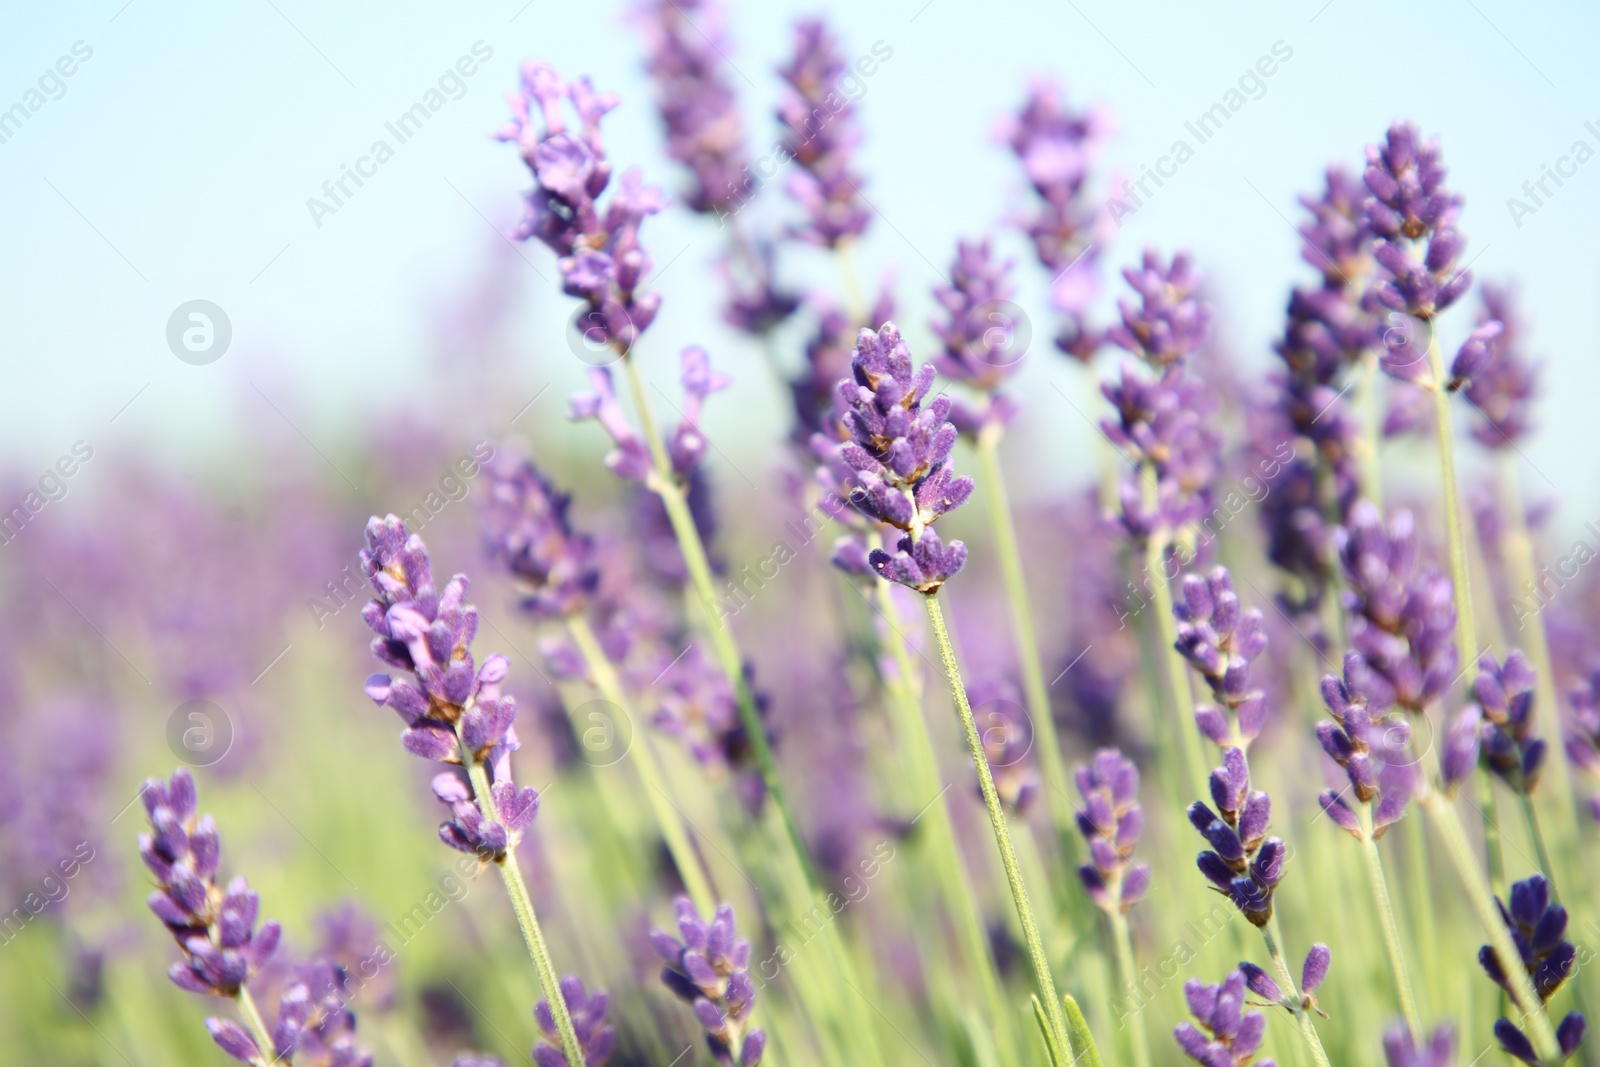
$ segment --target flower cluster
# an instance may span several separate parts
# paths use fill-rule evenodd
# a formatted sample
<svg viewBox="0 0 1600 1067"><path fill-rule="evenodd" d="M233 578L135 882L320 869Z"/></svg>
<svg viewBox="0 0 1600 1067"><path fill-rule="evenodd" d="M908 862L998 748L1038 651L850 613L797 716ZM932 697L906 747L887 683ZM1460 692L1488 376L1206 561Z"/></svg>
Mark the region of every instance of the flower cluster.
<svg viewBox="0 0 1600 1067"><path fill-rule="evenodd" d="M1387 1067L1455 1067L1455 1034L1449 1025L1438 1026L1425 1045L1418 1045L1417 1040L1406 1025L1399 1024L1386 1033L1383 1040Z"/></svg>
<svg viewBox="0 0 1600 1067"><path fill-rule="evenodd" d="M603 1067L616 1047L616 1032L605 1022L610 1000L605 992L597 990L590 994L580 978L573 974L560 978L560 990L581 1049L585 1067ZM561 1047L557 1027L547 998L541 998L535 1008L534 1015L544 1040L533 1048L533 1059L537 1067L570 1067Z"/></svg>
<svg viewBox="0 0 1600 1067"><path fill-rule="evenodd" d="M831 248L866 231L872 212L860 193L866 179L852 169L854 153L860 139L860 128L853 122L854 105L840 90L840 82L850 68L837 39L822 18L807 18L794 24L794 57L777 71L787 86L776 113L784 129L784 149L799 167L786 188L807 214L807 222L793 231L801 239Z"/></svg>
<svg viewBox="0 0 1600 1067"><path fill-rule="evenodd" d="M1174 1036L1183 1053L1203 1067L1275 1067L1272 1060L1255 1061L1255 1057L1264 1037L1266 1016L1258 1011L1245 1011L1246 979L1243 970L1235 970L1219 985L1191 979L1185 983L1184 991L1189 1011L1199 1025L1183 1021L1174 1028Z"/></svg>
<svg viewBox="0 0 1600 1067"><path fill-rule="evenodd" d="M745 194L748 183L744 134L735 91L726 75L728 46L724 23L727 12L712 0L648 0L635 10L635 20L645 40L647 70L655 85L655 101L666 132L668 156L689 169L693 180L684 199L687 206L698 213L722 213Z"/></svg>
<svg viewBox="0 0 1600 1067"><path fill-rule="evenodd" d="M476 666L469 647L477 628L478 610L466 601L468 582L464 575L454 575L441 591L436 588L425 544L392 514L381 520L374 516L366 526L367 545L359 557L375 593L361 614L374 633L373 656L410 677L375 674L367 679L366 692L375 703L392 708L406 724L401 741L411 754L440 763L486 765L493 779L490 798L475 796L470 784L455 773L440 773L432 782L436 797L451 807L454 820L440 826L440 837L447 845L498 863L515 845L537 811L538 795L532 788L518 790L511 779L510 754L517 746L514 698L499 692L510 662L498 653Z"/></svg>
<svg viewBox="0 0 1600 1067"><path fill-rule="evenodd" d="M356 1016L348 1009L349 985L345 969L319 959L297 969L294 978L281 995L277 1019L272 1031L277 1061L301 1067L372 1067L372 1055L355 1043Z"/></svg>
<svg viewBox="0 0 1600 1067"><path fill-rule="evenodd" d="M1565 936L1568 919L1565 908L1551 901L1549 884L1543 876L1535 875L1511 886L1509 908L1497 900L1501 915L1510 930L1520 956L1542 1004L1546 1003L1573 973L1578 965L1576 948ZM1495 1023L1494 1031L1504 1051L1536 1067L1541 1062L1525 1034L1512 1021L1502 1018ZM1563 1019L1556 1032L1563 1058L1570 1057L1580 1044L1586 1028L1585 1018L1574 1010ZM1478 961L1491 979L1513 996L1515 991L1492 947L1482 946Z"/></svg>
<svg viewBox="0 0 1600 1067"><path fill-rule="evenodd" d="M1018 159L1038 199L1036 210L1022 222L1039 262L1051 275L1050 295L1052 306L1067 318L1056 344L1070 356L1086 362L1099 347L1100 337L1085 324L1084 314L1099 291L1098 249L1105 242L1103 215L1087 196L1086 182L1109 126L1104 116L1096 110L1073 112L1057 86L1042 81L1034 83L1022 108L1002 125L1001 134Z"/></svg>
<svg viewBox="0 0 1600 1067"><path fill-rule="evenodd" d="M936 375L931 363L914 371L910 352L893 323L885 323L879 331L862 330L852 360L852 377L839 382L835 391L843 412L840 424L848 436L835 453L855 474L847 498L865 516L903 531L894 555L877 548L871 551L869 562L880 576L931 595L965 564L966 548L959 540L945 546L931 526L942 515L965 503L974 488L970 477L954 475L950 457L958 430L949 422L952 400L942 395L922 406Z"/></svg>
<svg viewBox="0 0 1600 1067"><path fill-rule="evenodd" d="M1130 861L1144 825L1144 812L1138 801L1139 777L1137 767L1116 748L1098 749L1091 763L1076 768L1075 781L1085 805L1076 812L1077 826L1089 844L1090 862L1081 866L1078 873L1090 897L1104 910L1126 912L1142 898L1150 883L1150 866Z"/></svg>
<svg viewBox="0 0 1600 1067"><path fill-rule="evenodd" d="M1332 721L1322 720L1315 731L1325 753L1344 770L1356 803L1370 806L1374 840L1404 814L1414 783L1413 770L1405 753L1410 729L1404 721L1388 722L1376 721L1357 680L1364 674L1364 660L1353 650L1345 655L1343 677L1328 675L1322 679L1321 691ZM1318 797L1321 807L1338 826L1360 839L1367 836L1356 813L1344 798L1345 790L1327 790Z"/></svg>
<svg viewBox="0 0 1600 1067"><path fill-rule="evenodd" d="M1567 755L1574 765L1584 771L1592 778L1600 781L1600 668L1571 690L1568 703L1571 712L1565 742ZM1600 793L1592 793L1588 801L1589 812L1596 821L1600 821Z"/></svg>
<svg viewBox="0 0 1600 1067"><path fill-rule="evenodd" d="M1173 608L1178 621L1176 649L1206 679L1214 698L1222 707L1205 703L1195 709L1195 719L1202 733L1219 746L1247 746L1262 732L1267 712L1265 693L1252 685L1251 664L1268 646L1260 609L1242 609L1228 570L1218 566L1205 578L1191 573L1182 579L1181 598Z"/></svg>
<svg viewBox="0 0 1600 1067"><path fill-rule="evenodd" d="M1423 143L1415 126L1398 122L1389 129L1384 145L1368 147L1364 182L1371 195L1364 205L1368 223L1375 236L1373 254L1381 268L1370 290L1383 306L1426 321L1455 302L1471 285L1471 272L1455 268L1466 241L1455 227L1462 199L1444 189L1445 171L1437 142ZM1399 360L1385 360L1385 367L1398 378L1416 379L1409 345Z"/></svg>
<svg viewBox="0 0 1600 1067"><path fill-rule="evenodd" d="M1230 747L1224 751L1223 762L1210 776L1210 790L1218 811L1214 811L1202 801L1195 801L1187 811L1190 821L1212 847L1198 855L1197 865L1216 890L1227 896L1252 924L1263 928L1272 917L1272 896L1285 871L1286 847L1280 838L1266 836L1272 807L1270 797L1263 791L1251 791L1247 762L1242 749Z"/></svg>
<svg viewBox="0 0 1600 1067"><path fill-rule="evenodd" d="M1529 409L1537 391L1537 368L1519 348L1526 332L1509 286L1501 287L1486 283L1480 286L1481 309L1477 327L1459 352L1451 368L1452 387L1462 388L1477 417L1470 431L1481 444L1490 449L1513 447L1529 433L1532 427Z"/></svg>
<svg viewBox="0 0 1600 1067"><path fill-rule="evenodd" d="M952 420L962 432L975 434L987 425L1005 426L1016 414L1015 404L995 391L1019 368L1028 343L1026 320L1011 299L1015 292L1008 278L1012 262L995 260L988 239L977 243L960 241L948 284L935 287L934 297L943 310L943 318L932 321L931 328L943 347L933 362L943 376L967 386L980 396L976 409L959 402L952 408Z"/></svg>
<svg viewBox="0 0 1600 1067"><path fill-rule="evenodd" d="M586 76L567 85L549 64L529 60L521 70L522 91L509 98L514 118L496 134L499 140L516 144L535 180L517 236L522 241L535 236L558 256L564 292L587 302L582 318L584 335L625 354L654 319L660 305L659 293L638 290L652 263L637 237L642 221L665 206L659 189L645 185L637 167L625 173L603 210L598 202L613 174L600 137L600 119L618 103L613 95L596 93ZM563 113L563 100L569 100L579 119L579 129L570 131Z"/></svg>
<svg viewBox="0 0 1600 1067"><path fill-rule="evenodd" d="M1291 1011L1321 1010L1316 1008L1315 992L1326 977L1331 961L1331 951L1326 944L1316 943L1309 950L1302 966L1298 1000L1286 995L1273 977L1257 965L1246 962L1240 964L1240 971L1244 974L1248 988L1257 995L1272 1003L1281 1005Z"/></svg>
<svg viewBox="0 0 1600 1067"><path fill-rule="evenodd" d="M756 989L748 973L751 944L736 934L733 908L721 904L710 922L703 921L688 898L679 898L675 905L679 937L660 930L651 931L650 942L666 964L661 979L672 992L692 1006L698 1023L706 1030L708 1047L715 1061L727 1067L753 1067L761 1061L766 1042L765 1032L748 1026Z"/></svg>
<svg viewBox="0 0 1600 1067"><path fill-rule="evenodd" d="M220 856L220 842L216 824L210 816L198 816L196 786L189 772L179 768L166 784L158 779L147 780L140 794L150 823L150 833L139 835L139 855L158 883L147 899L150 909L165 924L184 953L184 961L172 965L168 973L173 982L189 992L221 997L234 997L274 953L282 931L276 922L268 922L256 929L259 898L238 875L223 889L216 880Z"/></svg>
<svg viewBox="0 0 1600 1067"><path fill-rule="evenodd" d="M537 618L562 618L582 610L598 588L600 573L594 543L588 536L575 532L567 515L571 497L555 489L531 461L502 448L490 470L489 489L480 513L480 527L488 554L516 581L522 609Z"/></svg>
<svg viewBox="0 0 1600 1067"><path fill-rule="evenodd" d="M1456 613L1451 579L1434 565L1422 563L1414 520L1409 510L1396 510L1386 526L1375 504L1363 499L1353 506L1346 525L1335 532L1335 542L1346 583L1345 597L1351 647L1362 655L1357 685L1376 711L1396 705L1417 714L1447 690L1458 672L1459 655L1454 639Z"/></svg>
<svg viewBox="0 0 1600 1067"><path fill-rule="evenodd" d="M1102 392L1118 411L1116 420L1102 420L1101 429L1137 466L1120 485L1121 523L1131 537L1140 542L1171 534L1211 510L1210 495L1217 468L1221 437L1208 422L1218 403L1214 392L1186 374L1185 362L1204 342L1210 309L1194 296L1199 281L1186 255L1179 253L1165 266L1153 250L1146 250L1140 267L1125 269L1122 275L1141 297L1139 308L1120 300L1122 322L1106 331L1107 338L1142 359L1156 374L1148 379L1124 363L1118 381L1103 383Z"/></svg>
<svg viewBox="0 0 1600 1067"><path fill-rule="evenodd" d="M697 644L691 644L682 655L662 669L655 681L654 698L657 702L651 721L666 733L679 739L699 763L712 767L725 768L736 776L737 793L750 811L759 810L765 795L765 784L739 710L737 692L729 679ZM758 716L765 717L766 699L751 686ZM750 667L746 666L746 682L750 683Z"/></svg>
<svg viewBox="0 0 1600 1067"><path fill-rule="evenodd" d="M1547 743L1534 735L1534 704L1537 674L1521 650L1512 650L1502 664L1487 652L1480 658L1478 674L1473 686L1473 697L1481 713L1481 758L1488 769L1503 780L1514 792L1530 794L1537 785L1547 751Z"/></svg>
<svg viewBox="0 0 1600 1067"><path fill-rule="evenodd" d="M614 447L605 460L607 467L620 478L646 485L654 472L649 446L631 424L615 392L610 372L607 368L595 368L589 371L593 392L573 395L569 402L569 416L575 420L595 420L612 437ZM697 346L689 346L680 354L683 393L682 418L666 443L673 473L686 483L699 468L710 445L699 426L704 401L710 394L727 388L731 383L730 378L712 371L707 351Z"/></svg>

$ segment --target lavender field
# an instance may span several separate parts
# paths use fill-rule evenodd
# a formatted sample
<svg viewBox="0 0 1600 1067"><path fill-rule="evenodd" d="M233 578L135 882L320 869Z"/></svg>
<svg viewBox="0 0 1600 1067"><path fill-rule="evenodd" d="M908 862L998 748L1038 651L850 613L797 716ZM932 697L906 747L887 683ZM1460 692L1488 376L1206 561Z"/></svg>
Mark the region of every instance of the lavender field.
<svg viewBox="0 0 1600 1067"><path fill-rule="evenodd" d="M0 1064L13 1065L964 1067L1600 1064L1586 1021L1600 1010L1600 587L1593 316L1593 76L1560 39L1594 32L1589 13L1550 10L1536 29L1502 8L1398 13L1349 0L1218 16L1002 5L989 15L947 0L829 11L750 10L718 0L643 0L593 13L528 3L381 29L374 14L171 12L148 3L50 16L1 47L0 187L26 210L0 228L10 363L0 505ZM281 47L328 103L291 107L251 71ZM180 112L150 117L145 148L122 141L152 81L172 78ZM130 67L136 48L181 50L214 45L193 67ZM237 113L216 125L207 84Z"/></svg>

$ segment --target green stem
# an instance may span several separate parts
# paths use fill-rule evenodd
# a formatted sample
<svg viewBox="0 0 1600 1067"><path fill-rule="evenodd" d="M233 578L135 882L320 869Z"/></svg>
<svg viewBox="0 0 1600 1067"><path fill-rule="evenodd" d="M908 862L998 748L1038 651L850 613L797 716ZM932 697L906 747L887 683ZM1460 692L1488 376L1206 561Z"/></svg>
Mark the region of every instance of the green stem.
<svg viewBox="0 0 1600 1067"><path fill-rule="evenodd" d="M1362 830L1362 847L1372 896L1377 909L1399 1001L1406 1024L1415 1039L1420 1040L1424 1033L1407 966L1404 960L1403 949L1382 863L1374 833L1371 804L1359 802L1356 807Z"/></svg>
<svg viewBox="0 0 1600 1067"><path fill-rule="evenodd" d="M1208 796L1208 773L1204 765L1197 728L1192 720L1193 698L1187 664L1176 647L1178 639L1172 592L1166 574L1164 559L1169 542L1164 536L1153 536L1147 540L1145 566L1152 585L1153 606L1161 645L1159 652L1167 673L1172 724L1190 779L1191 797Z"/></svg>
<svg viewBox="0 0 1600 1067"><path fill-rule="evenodd" d="M554 1020L564 1053L569 1064L579 1067L586 1062L560 987L559 978L548 950L514 847L510 847L498 866L526 945L533 962ZM487 772L463 743L459 746L461 760L468 773L475 796L485 818L499 823L500 817L493 799Z"/></svg>
<svg viewBox="0 0 1600 1067"><path fill-rule="evenodd" d="M1015 1064L1017 1054L1012 1011L1005 1002L990 942L962 859L948 807L941 794L937 759L923 710L912 687L913 667L902 633L890 582L875 582L875 592L885 623L885 636L900 679L891 689L891 707L896 731L909 750L913 793L917 798L936 797L924 817L932 822L923 836L970 966L976 970L981 991L992 1019L1001 1063Z"/></svg>
<svg viewBox="0 0 1600 1067"><path fill-rule="evenodd" d="M1485 841L1486 865L1492 890L1497 896L1505 897L1507 885L1501 843L1499 805L1498 796L1494 789L1493 776L1486 770L1480 770L1477 775Z"/></svg>
<svg viewBox="0 0 1600 1067"><path fill-rule="evenodd" d="M981 738L975 723L941 608L936 593L925 596L926 609L941 655L953 701L957 707L1004 868L1051 1030L1059 1047L1069 1047L1066 1023L1028 893L1022 880L1005 815L995 786Z"/></svg>
<svg viewBox="0 0 1600 1067"><path fill-rule="evenodd" d="M635 722L629 703L613 664L602 648L587 620L581 615L570 615L567 620L569 632L584 658L597 689L632 724L634 735L628 754L640 778L663 836L687 891L700 915L714 914L717 902L702 862L691 841L682 819L665 792L664 780L642 723Z"/></svg>
<svg viewBox="0 0 1600 1067"><path fill-rule="evenodd" d="M766 730L745 675L743 657L724 618L719 612L713 577L705 549L682 488L673 471L664 443L656 432L641 377L633 358L623 359L641 429L651 453L654 469L649 485L663 503L705 617L706 629L720 668L734 688L742 724L772 806L781 821L791 855L816 903L826 908L827 889L813 863L779 777ZM875 1030L859 999L847 998L854 1020L852 1030L864 1045L870 1063L881 1062ZM846 951L832 922L826 925L823 937L845 978L856 990L861 988L852 959Z"/></svg>
<svg viewBox="0 0 1600 1067"><path fill-rule="evenodd" d="M1477 661L1479 652L1472 603L1470 580L1455 461L1452 413L1450 403L1452 395L1445 387L1447 379L1434 325L1431 321L1425 324L1429 330L1428 355L1433 376L1431 387L1436 402L1436 430L1442 481L1441 491L1444 499L1450 564L1457 612L1456 634L1460 663L1464 671Z"/></svg>
<svg viewBox="0 0 1600 1067"><path fill-rule="evenodd" d="M854 260L854 241L846 236L836 245L835 256L842 280L848 311L854 324L865 323L869 311L864 290L860 283ZM876 328L878 324L866 323L871 328Z"/></svg>
<svg viewBox="0 0 1600 1067"><path fill-rule="evenodd" d="M1552 898L1559 899L1559 891L1554 866L1547 848L1537 812L1530 796L1525 792L1519 794L1520 803L1536 853L1536 857L1550 887Z"/></svg>
<svg viewBox="0 0 1600 1067"><path fill-rule="evenodd" d="M1536 581L1533 546L1521 497L1513 454L1508 449L1501 459L1499 479L1505 528L1502 544L1513 601L1519 591L1533 587ZM1525 633L1524 644L1532 657L1537 676L1535 712L1539 732L1550 740L1553 748L1560 754L1564 735L1555 681L1555 674L1542 613L1534 614L1531 627L1519 619L1519 633ZM1565 757L1546 760L1548 806L1554 810L1557 820L1555 830L1565 858L1572 859L1574 846L1579 840L1576 812L1576 798L1571 786L1570 772Z"/></svg>
<svg viewBox="0 0 1600 1067"><path fill-rule="evenodd" d="M997 555L1007 596L1028 711L1036 738L1049 809L1068 866L1075 869L1079 853L1069 778L1065 767L1041 663L1038 642L1014 523L998 453L999 427L990 427L979 433L977 446L984 482L991 497L989 509Z"/></svg>
<svg viewBox="0 0 1600 1067"><path fill-rule="evenodd" d="M277 1063L279 1058L276 1053L276 1045L252 995L246 986L240 986L237 998L238 1005L263 1055L273 1055L272 1063Z"/></svg>
<svg viewBox="0 0 1600 1067"><path fill-rule="evenodd" d="M1303 1000L1285 959L1278 931L1278 921L1275 913L1265 926L1260 928L1268 952L1277 974L1280 986L1287 990L1294 1004L1289 1007L1318 1067L1331 1067L1330 1063L1310 1014L1304 1007Z"/></svg>
<svg viewBox="0 0 1600 1067"><path fill-rule="evenodd" d="M1424 785L1417 797L1446 848L1472 909L1489 938L1491 946L1512 986L1512 998L1521 1013L1532 1043L1540 1059L1550 1063L1560 1062L1559 1049L1554 1032L1508 928L1501 915L1489 885L1474 855L1458 814L1450 799L1429 785Z"/></svg>
<svg viewBox="0 0 1600 1067"><path fill-rule="evenodd" d="M1106 910L1112 929L1118 972L1119 987L1124 989L1133 988L1138 982L1130 928L1126 916L1119 908ZM1131 1025L1131 1036L1135 1067L1150 1067L1150 1053L1143 1012L1138 1012Z"/></svg>

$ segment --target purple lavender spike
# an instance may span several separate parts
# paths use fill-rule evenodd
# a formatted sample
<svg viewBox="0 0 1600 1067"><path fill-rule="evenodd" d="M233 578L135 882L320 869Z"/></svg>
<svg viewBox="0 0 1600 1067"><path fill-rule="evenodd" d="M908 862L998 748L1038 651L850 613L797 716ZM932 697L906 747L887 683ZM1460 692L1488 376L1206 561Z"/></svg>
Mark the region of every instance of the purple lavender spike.
<svg viewBox="0 0 1600 1067"><path fill-rule="evenodd" d="M750 1067L759 1062L765 1047L765 1033L749 1028L749 1017L755 996L755 987L748 974L750 942L736 936L732 909L723 904L709 923L700 917L687 897L677 899L676 908L681 940L659 930L651 931L651 943L666 962L661 979L673 993L690 1005L706 1033L708 1047L717 1063Z"/></svg>

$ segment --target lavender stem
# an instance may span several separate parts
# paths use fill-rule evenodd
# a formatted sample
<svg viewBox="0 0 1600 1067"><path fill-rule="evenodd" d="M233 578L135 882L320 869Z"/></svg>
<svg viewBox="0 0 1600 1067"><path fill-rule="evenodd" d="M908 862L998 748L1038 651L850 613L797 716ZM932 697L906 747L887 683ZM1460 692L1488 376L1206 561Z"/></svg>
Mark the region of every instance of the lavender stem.
<svg viewBox="0 0 1600 1067"><path fill-rule="evenodd" d="M978 436L977 447L984 483L992 496L988 510L992 522L996 553L1006 591L1028 710L1040 752L1040 763L1053 822L1069 869L1076 869L1079 859L1078 840L1069 795L1069 778L1064 764L1043 672L1016 532L998 452L1002 426L990 423Z"/></svg>
<svg viewBox="0 0 1600 1067"><path fill-rule="evenodd" d="M975 723L936 591L925 596L926 609L941 655L953 701L956 705L967 740L1020 923L1049 1023L1049 1029L1058 1048L1070 1048L1065 1020L1028 893L1022 879L1006 819L989 767L987 755Z"/></svg>
<svg viewBox="0 0 1600 1067"><path fill-rule="evenodd" d="M650 739L639 725L628 754L641 780L662 834L687 891L698 910L704 914L714 913L717 903L702 863L689 838L681 818L665 792L662 773L650 746ZM603 650L586 618L578 613L567 618L569 632L585 661L600 693L632 720L631 707L612 663Z"/></svg>
<svg viewBox="0 0 1600 1067"><path fill-rule="evenodd" d="M1136 987L1138 979L1130 929L1126 915L1119 909L1107 911L1112 928L1118 974L1119 988L1126 989ZM1150 1067L1150 1052L1143 1012L1137 1014L1130 1028L1133 1047L1133 1060L1135 1067Z"/></svg>
<svg viewBox="0 0 1600 1067"><path fill-rule="evenodd" d="M1452 395L1446 387L1448 376L1438 343L1436 327L1429 319L1426 324L1429 332L1428 357L1434 378L1430 387L1435 396L1437 446L1439 451L1450 563L1457 610L1456 635L1460 663L1464 669L1478 660L1478 649L1464 531L1460 510L1460 498L1455 461L1453 427L1450 403Z"/></svg>
<svg viewBox="0 0 1600 1067"><path fill-rule="evenodd" d="M250 1028L259 1048L264 1052L275 1049L276 1045L254 999L247 986L241 984L237 997L237 1002Z"/></svg>
<svg viewBox="0 0 1600 1067"><path fill-rule="evenodd" d="M960 853L948 807L940 797L924 816L934 823L925 839L969 963L975 970L989 1014L993 1017L990 1026L1002 1065L1018 1063L1012 1011L1004 999L990 944ZM913 788L919 798L939 792L937 759L922 707L911 684L913 666L899 624L890 583L878 582L874 587L886 626L886 637L899 677L891 695L896 732L910 749Z"/></svg>
<svg viewBox="0 0 1600 1067"><path fill-rule="evenodd" d="M521 871L515 848L509 848L498 866L527 948L536 968L542 989L548 1001L567 1061L573 1067L581 1067L586 1062L560 986L559 977L549 952ZM459 754L462 766L466 769L476 798L485 817L492 822L501 822L491 790L487 772L464 740L459 743ZM458 738L462 729L458 722Z"/></svg>
<svg viewBox="0 0 1600 1067"><path fill-rule="evenodd" d="M852 321L859 323L866 321L868 307L864 290L861 285L855 263L853 238L847 236L841 238L835 248L835 258L841 277L846 302ZM868 323L869 327L879 325Z"/></svg>
<svg viewBox="0 0 1600 1067"><path fill-rule="evenodd" d="M1305 1007L1283 953L1276 914L1274 914L1265 926L1260 927L1265 944L1281 984L1294 1002L1294 1006L1290 1009L1318 1067L1332 1067L1309 1013Z"/></svg>
<svg viewBox="0 0 1600 1067"><path fill-rule="evenodd" d="M1425 1035L1404 955L1397 922L1375 836L1371 805L1363 803L1355 805L1362 832L1362 848L1373 898L1378 913L1398 997L1407 1028L1419 1040Z"/></svg>
<svg viewBox="0 0 1600 1067"><path fill-rule="evenodd" d="M1523 1018L1541 1061L1556 1063L1561 1059L1555 1034L1509 930L1500 913L1489 885L1478 865L1455 807L1443 793L1425 783L1420 789L1417 798L1445 845L1471 907L1485 931L1502 970L1513 986L1513 999Z"/></svg>
<svg viewBox="0 0 1600 1067"><path fill-rule="evenodd" d="M1525 792L1519 794L1520 803L1535 850L1536 858L1550 888L1552 898L1559 899L1559 889L1553 873L1555 868L1547 848L1537 812L1530 795Z"/></svg>

